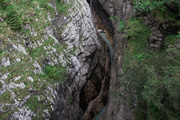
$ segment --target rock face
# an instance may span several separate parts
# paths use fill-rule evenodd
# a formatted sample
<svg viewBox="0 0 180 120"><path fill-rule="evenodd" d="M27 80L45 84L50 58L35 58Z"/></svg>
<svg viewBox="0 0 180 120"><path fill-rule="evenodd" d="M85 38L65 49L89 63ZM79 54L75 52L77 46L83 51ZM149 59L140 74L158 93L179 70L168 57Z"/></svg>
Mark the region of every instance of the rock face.
<svg viewBox="0 0 180 120"><path fill-rule="evenodd" d="M65 119L69 120L70 119L74 120L79 119L82 115L82 110L79 106L80 100L79 96L82 88L86 82L87 78L88 71L91 64L92 59L92 55L95 54L96 51L99 47L98 40L97 38L95 29L93 24L91 20L91 15L89 6L86 1L80 0L81 1L76 1L75 3L69 11L70 15L66 17L63 21L70 21L63 32L62 36L61 36L68 46L68 48L69 52L73 50L75 46L77 48L74 53L75 53L75 56L72 56L71 63L70 63L74 68L69 70L71 78L67 81L67 83L61 85L58 89L58 94L59 98L56 102L55 106L55 110L52 115L53 119L57 119L61 120ZM58 32L57 31L53 32L58 36ZM71 100L67 100L71 98L67 98L71 95L72 96ZM56 25L56 21L61 22L57 20L59 19L55 19L55 23Z"/></svg>
<svg viewBox="0 0 180 120"><path fill-rule="evenodd" d="M82 88L86 82L88 74L92 61L92 57L99 48L99 44L94 25L92 24L90 9L88 3L84 0L78 0L72 1L67 0L63 1L70 6L69 10L65 13L58 12L58 2L49 2L49 9L42 8L41 3L35 2L29 3L33 6L27 7L31 12L24 10L25 15L29 15L30 20L32 16L33 25L30 21L24 23L23 28L26 32L15 32L8 27L3 19L2 14L0 16L2 24L3 20L3 27L0 29L9 33L0 33L1 38L0 45L0 115L2 119L17 119L21 120L34 118L35 119L48 119L71 120L80 119L80 115L82 118L82 108L79 107L80 100L79 96ZM62 68L66 68L68 79L60 78L56 81L51 77L56 77L56 72L60 73ZM47 72L54 69L54 73ZM20 19L26 20L27 16ZM22 11L16 11L20 13ZM34 12L38 10L38 13ZM50 9L53 11L48 11Z"/></svg>
<svg viewBox="0 0 180 120"><path fill-rule="evenodd" d="M151 33L149 37L149 43L151 47L158 48L160 49L164 47L164 38L165 38L163 34L158 30L155 28L153 28Z"/></svg>

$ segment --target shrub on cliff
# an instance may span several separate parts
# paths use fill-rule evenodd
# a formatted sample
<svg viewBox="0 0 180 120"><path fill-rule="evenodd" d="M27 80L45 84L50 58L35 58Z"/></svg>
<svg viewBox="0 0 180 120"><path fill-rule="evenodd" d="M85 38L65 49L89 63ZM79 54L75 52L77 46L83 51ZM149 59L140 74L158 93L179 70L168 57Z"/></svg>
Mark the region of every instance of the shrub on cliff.
<svg viewBox="0 0 180 120"><path fill-rule="evenodd" d="M124 32L125 32L125 37L127 38L132 37L130 38L135 38L139 36L140 34L144 34L148 32L147 28L146 27L144 23L143 25L143 19L136 18L132 18L130 19L129 19L126 25L126 28Z"/></svg>
<svg viewBox="0 0 180 120"><path fill-rule="evenodd" d="M45 74L51 79L49 80L56 82L57 81L61 81L61 83L65 82L65 81L67 78L67 73L65 68L61 66L58 66L46 65L44 69Z"/></svg>
<svg viewBox="0 0 180 120"><path fill-rule="evenodd" d="M8 25L9 25L11 29L16 31L21 30L22 26L22 22L20 18L16 13L16 12L13 11L11 12L7 15L6 21Z"/></svg>
<svg viewBox="0 0 180 120"><path fill-rule="evenodd" d="M166 10L168 4L169 5L175 3L175 4L179 4L180 1L178 0L157 0L159 1L155 0L133 0L133 3L136 10L140 11L144 11L148 12L157 10L164 11Z"/></svg>

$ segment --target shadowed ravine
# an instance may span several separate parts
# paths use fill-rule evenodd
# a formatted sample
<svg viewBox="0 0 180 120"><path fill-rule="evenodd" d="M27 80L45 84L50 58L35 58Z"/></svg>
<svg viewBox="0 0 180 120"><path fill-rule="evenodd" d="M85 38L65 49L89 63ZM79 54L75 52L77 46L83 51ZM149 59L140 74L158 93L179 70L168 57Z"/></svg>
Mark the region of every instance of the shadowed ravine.
<svg viewBox="0 0 180 120"><path fill-rule="evenodd" d="M91 8L92 20L95 26L97 33L98 38L100 45L100 47L92 57L93 61L92 60L91 66L89 70L89 75L88 75L86 84L84 86L81 91L80 98L80 107L83 109L84 113L82 119L83 120L98 120L101 115L105 110L108 102L108 92L109 88L111 64L113 56L113 49L111 45L113 44L113 37L112 39L113 34L112 23L109 19L109 17L110 17L98 2L93 0L91 0L87 2L89 3Z"/></svg>

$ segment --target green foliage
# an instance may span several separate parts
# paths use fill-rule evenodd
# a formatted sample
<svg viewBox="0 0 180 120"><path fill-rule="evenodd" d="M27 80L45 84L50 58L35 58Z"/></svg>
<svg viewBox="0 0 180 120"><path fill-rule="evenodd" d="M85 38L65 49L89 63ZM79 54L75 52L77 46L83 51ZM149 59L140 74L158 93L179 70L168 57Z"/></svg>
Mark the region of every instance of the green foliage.
<svg viewBox="0 0 180 120"><path fill-rule="evenodd" d="M108 19L113 20L115 19L115 18L113 16Z"/></svg>
<svg viewBox="0 0 180 120"><path fill-rule="evenodd" d="M169 0L163 0L159 1L153 0L133 0L134 6L136 10L140 11L144 11L149 12L147 11L159 10L164 11L165 9L164 3L165 5L165 3L169 3Z"/></svg>
<svg viewBox="0 0 180 120"><path fill-rule="evenodd" d="M52 111L50 106L51 104L50 100L46 97L52 98L53 96L50 91L47 87L51 87L52 89L56 89L59 82L63 83L67 78L67 73L65 68L61 66L53 66L44 68L44 74L35 74L36 67L33 66L34 62L38 62L39 65L43 68L42 62L48 56L52 59L56 59L59 55L63 54L66 46L64 43L58 44L55 40L49 37L47 41L47 33L46 29L51 25L51 21L49 21L49 17L53 18L55 14L55 9L49 4L55 1L49 0L0 0L0 17L4 20L0 22L0 62L4 58L9 58L11 62L11 66L0 66L1 76L9 72L8 78L2 81L5 83L0 83L0 88L1 90L3 84L10 84L8 83L13 82L19 84L24 83L25 87L24 89L18 87L16 88L11 88L11 91L7 91L0 95L0 103L10 104L14 105L15 101L12 99L17 99L18 101L22 101L28 95L32 95L23 106L28 106L28 108L32 110L34 115L34 120L39 119L37 120L43 119L44 109L48 109L50 115ZM26 48L27 55L26 55L19 51L9 50L9 49L12 44L20 45L24 46L24 41L27 37L31 44L37 45L34 49L34 47L27 45L27 50ZM13 110L11 110L5 113L0 113L0 119L8 119L12 112L17 111L19 106L13 106ZM29 24L32 29L25 30L21 28L23 28L23 24L25 25ZM23 77L15 82L13 78L17 77L21 76ZM14 92L15 98L11 95L12 90ZM14 32L16 32L18 31L20 35L15 35ZM33 79L32 81L28 79L30 75ZM1 109L7 109L7 105ZM58 14L63 15L63 11ZM56 48L56 52L51 52ZM32 32L36 34L37 35L32 35ZM65 61L69 58L64 58ZM16 61L17 58L21 61ZM33 90L30 92L29 90ZM48 46L51 45L51 47Z"/></svg>
<svg viewBox="0 0 180 120"><path fill-rule="evenodd" d="M0 0L0 9L5 10L6 10L9 5L10 1L11 0Z"/></svg>
<svg viewBox="0 0 180 120"><path fill-rule="evenodd" d="M22 22L20 18L17 14L17 13L13 11L9 13L6 20L7 24L9 25L12 30L18 31L22 29Z"/></svg>
<svg viewBox="0 0 180 120"><path fill-rule="evenodd" d="M120 32L124 29L125 25L124 26L124 21L120 20L119 19L119 24L118 31Z"/></svg>
<svg viewBox="0 0 180 120"><path fill-rule="evenodd" d="M64 83L67 79L67 73L65 67L60 66L56 66L46 65L44 69L45 74L49 76L47 77L51 78L49 79L55 82L60 81L62 82L60 83Z"/></svg>
<svg viewBox="0 0 180 120"><path fill-rule="evenodd" d="M58 11L58 12L62 13L66 13L70 7L72 5L70 4L66 4L64 3L60 0L56 0L56 8Z"/></svg>
<svg viewBox="0 0 180 120"><path fill-rule="evenodd" d="M174 35L170 35L165 38L165 44L166 46L176 44L177 42L177 35L173 34Z"/></svg>
<svg viewBox="0 0 180 120"><path fill-rule="evenodd" d="M68 96L69 98L69 104L71 104L73 96L69 94Z"/></svg>
<svg viewBox="0 0 180 120"><path fill-rule="evenodd" d="M44 104L42 103L45 103L45 100L42 100L41 97L42 96L34 95L32 93L31 97L27 100L26 107L27 105L29 109L33 111L36 115L36 116L37 117L33 116L32 117L33 120L39 119L37 120L41 120L44 118L42 117L43 111L41 110L46 109L49 107L46 105L51 105L48 103ZM39 96L39 101L38 99Z"/></svg>
<svg viewBox="0 0 180 120"><path fill-rule="evenodd" d="M3 84L0 82L0 89L2 89Z"/></svg>
<svg viewBox="0 0 180 120"><path fill-rule="evenodd" d="M136 54L140 52L140 53L144 50L145 46L147 43L150 32L150 30L146 28L145 24L143 23L143 19L136 18L136 19L134 18L130 18L132 19L129 19L126 25L126 27L124 31L125 35L125 37L129 39L128 46L129 50L133 53ZM142 37L139 37L140 36Z"/></svg>
<svg viewBox="0 0 180 120"><path fill-rule="evenodd" d="M180 99L180 94L175 91L179 91L180 89L178 86L180 85L180 69L178 66L180 65L179 61L168 55L164 52L155 51L150 49L147 49L144 53L144 59L140 59L137 57L132 56L130 53L127 56L125 62L126 62L125 73L125 78L123 82L124 86L126 86L126 93L132 93L133 89L134 91L135 89L138 100L139 101L145 101L146 104L141 105L143 104L138 103L136 110L137 114L140 110L141 111L146 114L147 114L147 120L170 120L168 119L178 120L180 119L179 108L180 108L180 104L178 101L179 97ZM133 95L132 97L128 99L133 99ZM137 118L137 120L141 119ZM142 109L145 108L147 109Z"/></svg>
<svg viewBox="0 0 180 120"><path fill-rule="evenodd" d="M0 58L2 55L3 51L0 50Z"/></svg>
<svg viewBox="0 0 180 120"><path fill-rule="evenodd" d="M135 107L134 108L135 118L137 120L170 120L168 119L176 120L180 120L180 114L179 112L180 108L180 104L177 99L180 99L180 94L176 91L179 91L180 81L180 51L176 48L169 49L166 51L158 51L149 47L147 43L150 32L143 23L143 19L133 18L128 21L125 30L125 37L129 38L128 45L128 49L127 49L123 67L124 71L124 74L120 74L119 77L123 78L122 83L124 87L124 91L119 95L121 97L130 103L131 107ZM177 35L170 35L166 37L165 44L173 44L177 42ZM138 105L133 106L135 99L137 104ZM171 55L167 54L171 52Z"/></svg>
<svg viewBox="0 0 180 120"><path fill-rule="evenodd" d="M36 111L34 110L38 109L39 104L40 106L38 99L38 97L37 96L33 96L29 98L26 104L29 108L30 109L33 111Z"/></svg>
<svg viewBox="0 0 180 120"><path fill-rule="evenodd" d="M180 32L178 32L177 38L180 39Z"/></svg>
<svg viewBox="0 0 180 120"><path fill-rule="evenodd" d="M177 14L174 13L167 9L164 11L160 11L156 10L154 13L156 18L158 21L158 22L162 23L167 21L171 21L178 22L178 18Z"/></svg>
<svg viewBox="0 0 180 120"><path fill-rule="evenodd" d="M39 2L40 7L41 7L47 10L48 9L50 8L49 1L50 0L37 0L38 4Z"/></svg>
<svg viewBox="0 0 180 120"><path fill-rule="evenodd" d="M158 22L162 23L166 21L172 21L176 22L176 25L179 25L180 21L179 23L180 9L180 0L157 0L159 1L155 0L133 0L134 7L136 11L147 12L149 13L147 14L151 14L155 16L158 21Z"/></svg>
<svg viewBox="0 0 180 120"><path fill-rule="evenodd" d="M161 1L153 0L133 0L134 8L139 11L145 11L147 12L156 10L165 11L167 9L167 5L172 4L172 3L179 4L179 0L159 0Z"/></svg>
<svg viewBox="0 0 180 120"><path fill-rule="evenodd" d="M131 37L135 38L139 36L141 34L145 34L147 31L148 33L148 31L144 23L143 24L143 19L136 18L132 18L128 20L125 31L123 32L125 32L125 36L126 38Z"/></svg>

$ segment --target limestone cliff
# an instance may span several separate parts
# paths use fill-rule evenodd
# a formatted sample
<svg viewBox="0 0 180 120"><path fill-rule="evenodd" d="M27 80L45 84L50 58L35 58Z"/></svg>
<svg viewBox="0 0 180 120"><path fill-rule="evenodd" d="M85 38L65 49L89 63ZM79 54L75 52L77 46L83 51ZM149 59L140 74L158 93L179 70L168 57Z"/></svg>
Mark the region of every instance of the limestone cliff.
<svg viewBox="0 0 180 120"><path fill-rule="evenodd" d="M6 10L1 12L0 13L0 56L0 119L17 119L21 120L40 119L57 119L61 120L66 119L78 119L79 116L82 116L82 111L79 105L79 97L82 87L86 81L89 67L92 60L91 57L99 47L99 45L95 29L91 19L91 15L89 6L87 2L83 0L67 1L50 0L46 2L40 0L32 1L24 0L26 1L17 0L19 1L4 2L1 7ZM16 7L12 11L16 10L14 19L16 20L17 16L21 22L20 26L17 30L14 26L7 22L8 18L13 17L13 15L6 12L8 10L7 6Z"/></svg>

